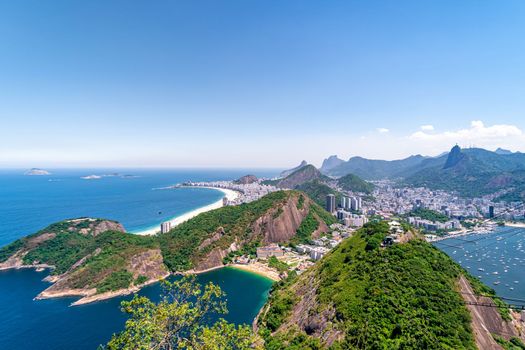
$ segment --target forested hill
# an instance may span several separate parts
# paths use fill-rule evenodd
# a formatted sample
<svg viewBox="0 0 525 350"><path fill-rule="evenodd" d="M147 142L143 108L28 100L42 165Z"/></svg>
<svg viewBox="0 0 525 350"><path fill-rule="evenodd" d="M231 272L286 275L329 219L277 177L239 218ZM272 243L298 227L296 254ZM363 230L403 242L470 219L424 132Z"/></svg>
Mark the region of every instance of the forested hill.
<svg viewBox="0 0 525 350"><path fill-rule="evenodd" d="M204 213L176 227L168 233L151 236L142 236L125 233L124 228L118 223L108 220L85 218L68 220L54 224L34 234L18 240L0 249L0 270L19 267L51 268L50 276L46 279L53 284L39 295L43 298L66 296L83 296L82 302L88 302L136 290L143 285L166 277L169 273L190 270L202 270L223 265L224 258L234 251L239 254L253 253L257 246L272 243L301 242L328 231L328 226L336 220L304 193L296 191L277 191L253 202L236 206L228 206Z"/></svg>
<svg viewBox="0 0 525 350"><path fill-rule="evenodd" d="M311 269L298 277L292 277L275 287L258 321L259 332L265 339L267 349L455 349L476 349L476 341L471 327L470 314L458 289L458 282L464 271L444 253L422 240L414 239L405 244L399 244L386 248L381 248L380 243L389 230L385 223L371 223L341 244ZM481 290L489 291L477 285Z"/></svg>

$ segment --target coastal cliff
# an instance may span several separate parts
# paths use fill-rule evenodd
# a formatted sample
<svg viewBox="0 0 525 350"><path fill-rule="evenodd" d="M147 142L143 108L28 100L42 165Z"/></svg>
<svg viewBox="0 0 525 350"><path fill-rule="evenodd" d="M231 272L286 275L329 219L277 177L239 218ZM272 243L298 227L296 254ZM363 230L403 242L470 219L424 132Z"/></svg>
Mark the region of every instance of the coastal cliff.
<svg viewBox="0 0 525 350"><path fill-rule="evenodd" d="M16 241L0 250L0 269L25 268L50 269L50 275L44 279L52 285L37 296L38 299L68 296L83 296L76 304L84 303L130 293L145 285L166 277L169 273L164 263L158 243L155 239L125 233L123 226L115 221L87 218L68 220L51 225L35 234Z"/></svg>
<svg viewBox="0 0 525 350"><path fill-rule="evenodd" d="M0 249L0 269L26 268L49 269L50 273L44 280L52 284L36 297L40 299L68 296L82 297L74 304L81 304L134 292L143 286L164 279L171 273L198 272L223 266L224 258L229 254L273 242L283 243L295 240L303 222L307 221L312 228L309 234L313 237L329 230L327 226L335 220L303 193L295 191L277 191L253 202L237 206L228 206L203 213L166 233L155 236L143 236L126 233L122 225L114 221L89 218L83 218L63 221L52 225L34 234L18 240Z"/></svg>
<svg viewBox="0 0 525 350"><path fill-rule="evenodd" d="M318 223L315 235L329 231L325 221L333 222L333 217L322 215L323 210L303 193L296 191L279 191L270 194L254 202L237 206L231 206L205 213L171 230L168 234L159 236L165 262L172 271L185 271L191 269L195 271L202 271L223 265L223 260L230 252L243 250L247 245L252 247L269 243L283 243L292 240L295 236L302 222L310 215L314 216Z"/></svg>

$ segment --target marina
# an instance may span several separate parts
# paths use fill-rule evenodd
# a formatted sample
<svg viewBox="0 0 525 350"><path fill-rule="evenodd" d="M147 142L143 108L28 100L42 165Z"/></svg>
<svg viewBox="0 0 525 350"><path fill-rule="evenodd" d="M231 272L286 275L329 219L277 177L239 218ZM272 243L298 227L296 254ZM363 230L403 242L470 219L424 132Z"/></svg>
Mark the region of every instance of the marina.
<svg viewBox="0 0 525 350"><path fill-rule="evenodd" d="M525 283L519 283L525 280L525 228L517 227L496 227L493 232L473 233L460 239L452 238L433 243L466 269L470 274L478 278L488 286L492 286L499 296L503 298L524 299L525 291ZM525 306L524 301L517 304Z"/></svg>

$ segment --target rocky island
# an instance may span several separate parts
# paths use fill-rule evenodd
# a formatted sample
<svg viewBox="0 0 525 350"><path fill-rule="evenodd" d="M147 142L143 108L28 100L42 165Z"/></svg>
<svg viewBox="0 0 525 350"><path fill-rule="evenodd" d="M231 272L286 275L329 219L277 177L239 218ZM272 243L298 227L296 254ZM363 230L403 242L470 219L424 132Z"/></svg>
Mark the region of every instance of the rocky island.
<svg viewBox="0 0 525 350"><path fill-rule="evenodd" d="M42 169L36 168L32 168L24 173L24 175L29 176L43 176L50 175L52 174L48 171Z"/></svg>

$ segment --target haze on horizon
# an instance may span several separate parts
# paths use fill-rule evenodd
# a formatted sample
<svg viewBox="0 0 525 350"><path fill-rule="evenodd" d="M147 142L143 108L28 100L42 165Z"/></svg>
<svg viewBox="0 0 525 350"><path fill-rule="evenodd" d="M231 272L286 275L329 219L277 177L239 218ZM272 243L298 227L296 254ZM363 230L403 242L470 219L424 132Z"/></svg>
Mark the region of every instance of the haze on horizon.
<svg viewBox="0 0 525 350"><path fill-rule="evenodd" d="M356 155L380 159L399 159L413 154L438 155L457 143L463 147L503 148L525 152L525 21L525 1L513 0L502 2L460 1L280 1L276 0L180 1L95 1L84 2L23 0L0 2L0 167L291 167L303 159L318 165L329 155L336 154L345 159Z"/></svg>

